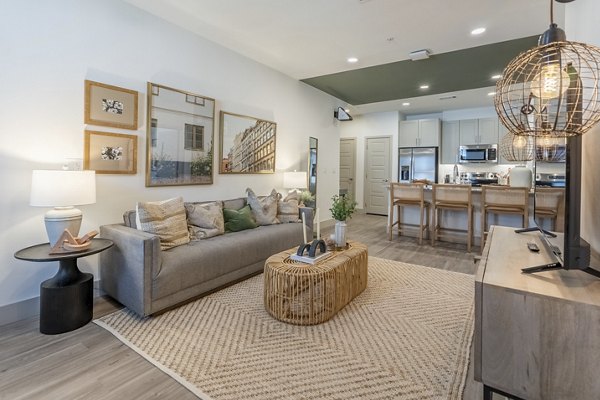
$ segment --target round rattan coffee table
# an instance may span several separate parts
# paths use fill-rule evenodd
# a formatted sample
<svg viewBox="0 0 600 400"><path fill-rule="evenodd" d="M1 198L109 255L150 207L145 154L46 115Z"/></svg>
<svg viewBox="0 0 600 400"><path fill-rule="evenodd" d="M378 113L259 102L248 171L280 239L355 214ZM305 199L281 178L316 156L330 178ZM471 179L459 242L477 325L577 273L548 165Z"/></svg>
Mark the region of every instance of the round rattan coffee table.
<svg viewBox="0 0 600 400"><path fill-rule="evenodd" d="M300 325L312 325L321 323L330 319L341 309L366 288L368 275L368 255L367 246L358 242L350 241L348 249L336 252L330 257L311 265L292 260L288 257L296 252L295 248L273 255L266 260L264 271L264 302L266 310L275 318L284 322Z"/></svg>

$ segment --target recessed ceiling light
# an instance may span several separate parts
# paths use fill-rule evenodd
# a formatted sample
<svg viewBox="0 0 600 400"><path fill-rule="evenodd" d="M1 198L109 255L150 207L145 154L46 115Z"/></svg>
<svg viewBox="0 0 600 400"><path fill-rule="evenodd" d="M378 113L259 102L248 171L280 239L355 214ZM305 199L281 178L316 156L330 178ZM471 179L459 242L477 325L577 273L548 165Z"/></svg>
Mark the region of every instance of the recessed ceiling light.
<svg viewBox="0 0 600 400"><path fill-rule="evenodd" d="M471 31L471 35L479 35L485 32L487 28L481 27L478 28L474 29Z"/></svg>
<svg viewBox="0 0 600 400"><path fill-rule="evenodd" d="M501 74L495 74L497 75L492 75L491 78L493 80L497 80L503 77L502 76Z"/></svg>
<svg viewBox="0 0 600 400"><path fill-rule="evenodd" d="M490 92L486 95L491 96L493 96L497 93L495 92Z"/></svg>
<svg viewBox="0 0 600 400"><path fill-rule="evenodd" d="M354 63L358 62L358 58L354 57L349 57L348 59L347 57L347 62L350 63Z"/></svg>
<svg viewBox="0 0 600 400"><path fill-rule="evenodd" d="M410 103L409 102L405 102L401 104L404 106L410 106Z"/></svg>
<svg viewBox="0 0 600 400"><path fill-rule="evenodd" d="M424 84L420 86L420 89L428 89L429 87L429 85L428 84Z"/></svg>

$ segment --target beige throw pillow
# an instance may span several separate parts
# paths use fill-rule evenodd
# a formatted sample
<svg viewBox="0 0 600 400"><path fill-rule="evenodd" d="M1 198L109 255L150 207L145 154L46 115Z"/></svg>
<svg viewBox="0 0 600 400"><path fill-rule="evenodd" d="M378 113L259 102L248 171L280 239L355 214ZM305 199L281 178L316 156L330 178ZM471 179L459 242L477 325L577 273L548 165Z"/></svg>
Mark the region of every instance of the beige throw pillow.
<svg viewBox="0 0 600 400"><path fill-rule="evenodd" d="M297 191L292 191L282 200L278 201L278 211L277 218L281 223L298 222L299 218L299 195Z"/></svg>
<svg viewBox="0 0 600 400"><path fill-rule="evenodd" d="M188 230L190 235L190 240L199 240L223 234L225 230L223 212L223 204L220 200L216 202L206 203L185 203L185 207L187 215Z"/></svg>
<svg viewBox="0 0 600 400"><path fill-rule="evenodd" d="M136 206L136 210L139 223L137 229L159 236L162 250L170 249L179 245L185 244L190 241L187 228L186 215L183 199L179 197L158 202L138 202Z"/></svg>
<svg viewBox="0 0 600 400"><path fill-rule="evenodd" d="M250 188L245 189L248 193L247 202L251 209L254 218L259 226L264 225L278 224L280 222L277 218L277 204L279 195L274 188L269 196L258 198Z"/></svg>

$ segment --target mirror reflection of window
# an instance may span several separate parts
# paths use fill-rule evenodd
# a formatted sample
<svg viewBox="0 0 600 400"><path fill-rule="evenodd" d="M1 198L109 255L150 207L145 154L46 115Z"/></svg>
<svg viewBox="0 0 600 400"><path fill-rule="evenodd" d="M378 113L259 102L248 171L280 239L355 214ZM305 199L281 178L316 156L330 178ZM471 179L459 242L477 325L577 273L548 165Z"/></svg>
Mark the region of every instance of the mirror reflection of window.
<svg viewBox="0 0 600 400"><path fill-rule="evenodd" d="M309 146L308 169L308 189L313 196L314 196L314 200L311 202L311 206L316 207L317 185L317 172L318 150L318 139L310 136L309 141Z"/></svg>

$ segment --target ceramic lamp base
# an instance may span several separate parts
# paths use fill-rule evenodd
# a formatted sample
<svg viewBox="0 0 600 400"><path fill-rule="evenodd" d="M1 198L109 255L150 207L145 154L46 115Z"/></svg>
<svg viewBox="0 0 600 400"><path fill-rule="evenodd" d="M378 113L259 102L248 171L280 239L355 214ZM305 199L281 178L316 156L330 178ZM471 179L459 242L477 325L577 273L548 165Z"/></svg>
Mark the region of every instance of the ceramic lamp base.
<svg viewBox="0 0 600 400"><path fill-rule="evenodd" d="M55 208L47 212L44 219L50 246L54 246L66 228L74 237L78 237L82 219L82 211L73 207L55 207Z"/></svg>

